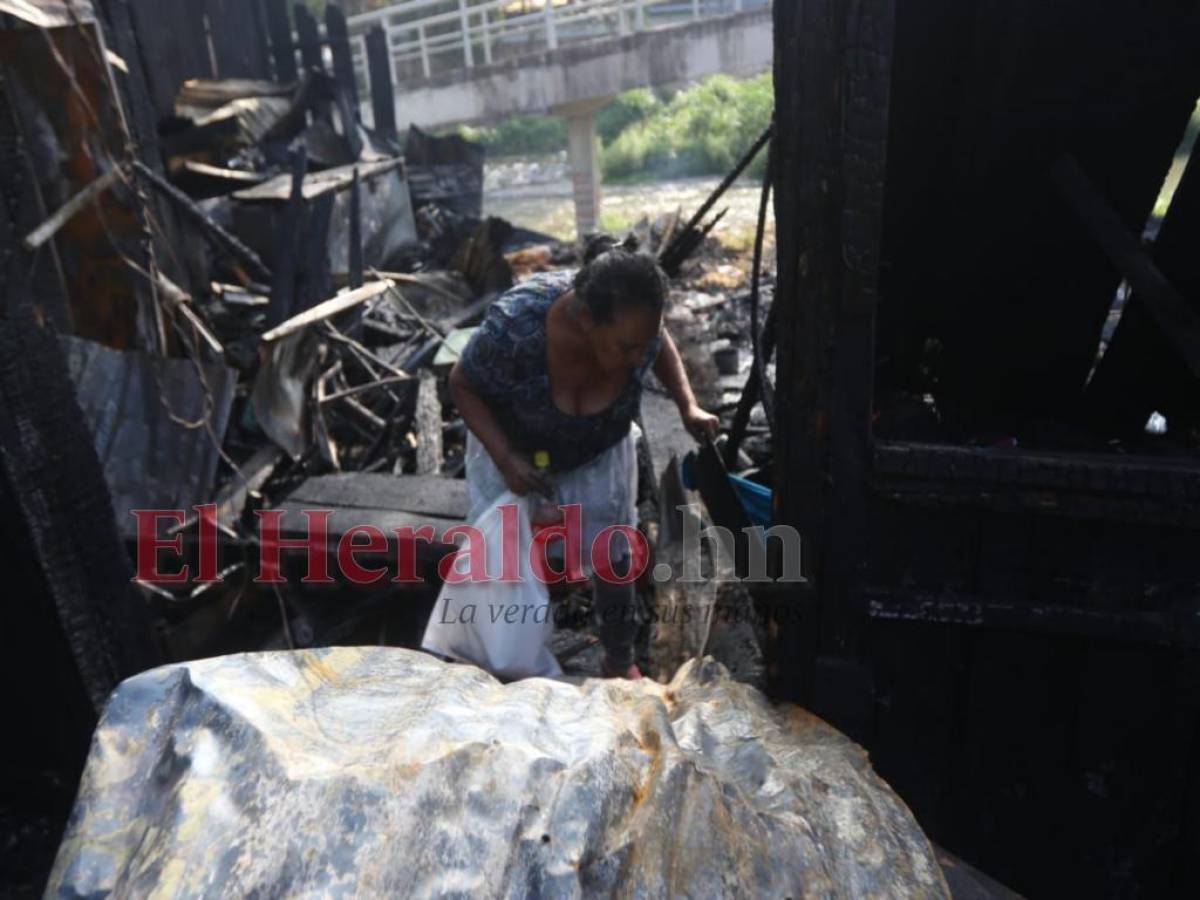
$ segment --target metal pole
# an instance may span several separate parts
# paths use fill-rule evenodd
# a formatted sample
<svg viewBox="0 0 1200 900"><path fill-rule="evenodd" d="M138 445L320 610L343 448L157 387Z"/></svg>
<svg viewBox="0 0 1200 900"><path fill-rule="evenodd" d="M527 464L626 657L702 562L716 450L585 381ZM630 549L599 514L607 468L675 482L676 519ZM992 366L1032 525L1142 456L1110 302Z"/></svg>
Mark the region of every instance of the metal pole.
<svg viewBox="0 0 1200 900"><path fill-rule="evenodd" d="M558 43L554 17L554 10L552 0L546 0L544 7L544 11L546 34L546 41L548 49L553 50L557 49Z"/></svg>
<svg viewBox="0 0 1200 900"><path fill-rule="evenodd" d="M486 64L491 65L493 61L489 23L489 16L490 10L485 7L481 12L481 26L483 43L485 60Z"/></svg>
<svg viewBox="0 0 1200 900"><path fill-rule="evenodd" d="M354 35L352 42L352 47L356 47L358 51L354 66L356 77L361 84L365 85L368 93L371 91L371 86L365 34Z"/></svg>
<svg viewBox="0 0 1200 900"><path fill-rule="evenodd" d="M699 20L700 16L700 0L692 0L692 11L694 20Z"/></svg>
<svg viewBox="0 0 1200 900"><path fill-rule="evenodd" d="M425 29L423 24L418 25L418 36L423 72L425 78L431 78L431 70L430 59L427 46Z"/></svg>
<svg viewBox="0 0 1200 900"><path fill-rule="evenodd" d="M470 35L469 15L467 8L467 0L459 0L460 24L462 35L465 64L467 68L473 68L474 64L473 51Z"/></svg>
<svg viewBox="0 0 1200 900"><path fill-rule="evenodd" d="M393 27L390 19L385 17L383 20L385 31L386 44L389 63L389 71L394 85L399 82L396 65L396 42L394 38Z"/></svg>
<svg viewBox="0 0 1200 900"><path fill-rule="evenodd" d="M636 0L636 9L635 26L636 30L640 32L645 30L646 24L645 15L644 0Z"/></svg>

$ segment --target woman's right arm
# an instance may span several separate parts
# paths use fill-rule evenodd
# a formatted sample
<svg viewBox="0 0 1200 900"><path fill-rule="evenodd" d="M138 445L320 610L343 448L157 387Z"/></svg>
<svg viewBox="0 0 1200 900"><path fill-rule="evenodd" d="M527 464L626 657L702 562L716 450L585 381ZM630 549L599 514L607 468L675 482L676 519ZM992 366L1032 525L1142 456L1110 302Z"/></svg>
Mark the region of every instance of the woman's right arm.
<svg viewBox="0 0 1200 900"><path fill-rule="evenodd" d="M460 362L456 362L450 373L449 384L452 396L465 424L482 444L503 476L508 487L514 494L523 495L533 492L550 493L550 487L532 462L513 450L505 434L488 404L473 387Z"/></svg>

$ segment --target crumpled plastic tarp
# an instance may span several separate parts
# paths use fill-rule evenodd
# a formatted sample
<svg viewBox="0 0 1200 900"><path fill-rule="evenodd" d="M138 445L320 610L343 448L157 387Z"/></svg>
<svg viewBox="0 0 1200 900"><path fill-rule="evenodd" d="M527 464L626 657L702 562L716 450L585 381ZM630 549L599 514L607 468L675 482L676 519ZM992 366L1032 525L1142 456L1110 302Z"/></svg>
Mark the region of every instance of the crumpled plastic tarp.
<svg viewBox="0 0 1200 900"><path fill-rule="evenodd" d="M931 847L906 807L871 769L865 752L821 720L795 707L772 707L751 687L735 682L711 659L688 662L671 683L530 679L505 686L474 667L443 663L421 653L391 648L337 648L231 656L159 668L127 680L115 691L94 739L80 792L48 885L47 896L573 897L577 896L944 897L948 892Z"/></svg>

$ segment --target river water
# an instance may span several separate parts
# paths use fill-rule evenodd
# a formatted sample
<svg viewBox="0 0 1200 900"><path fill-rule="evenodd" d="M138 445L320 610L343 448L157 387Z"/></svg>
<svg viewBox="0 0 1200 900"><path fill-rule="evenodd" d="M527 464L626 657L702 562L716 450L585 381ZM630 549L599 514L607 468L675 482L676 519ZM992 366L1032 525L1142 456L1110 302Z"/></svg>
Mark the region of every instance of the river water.
<svg viewBox="0 0 1200 900"><path fill-rule="evenodd" d="M506 184L491 171L484 197L484 214L503 217L517 225L548 233L562 240L572 240L575 236L574 215L570 181L565 178L556 178L536 184ZM720 182L719 177L699 177L603 187L602 229L613 234L623 232L643 216L654 217L681 209L686 220ZM761 189L758 183L749 180L736 182L726 193L713 211L728 207L729 211L713 234L724 242L739 247L748 246L753 238ZM773 234L773 209L768 216L768 233Z"/></svg>

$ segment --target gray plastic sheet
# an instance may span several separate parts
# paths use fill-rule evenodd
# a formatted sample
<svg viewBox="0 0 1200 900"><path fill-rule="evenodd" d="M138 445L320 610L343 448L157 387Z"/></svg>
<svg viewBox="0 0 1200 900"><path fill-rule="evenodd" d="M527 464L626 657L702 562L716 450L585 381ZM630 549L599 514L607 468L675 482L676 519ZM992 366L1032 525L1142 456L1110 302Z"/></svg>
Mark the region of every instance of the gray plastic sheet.
<svg viewBox="0 0 1200 900"><path fill-rule="evenodd" d="M160 668L129 679L116 690L95 736L79 795L47 888L47 896L548 897L943 897L947 888L929 843L905 806L873 771L863 750L822 721L795 707L774 707L709 659L686 663L671 683L531 679L504 686L481 670L394 648L336 648L234 656Z"/></svg>

